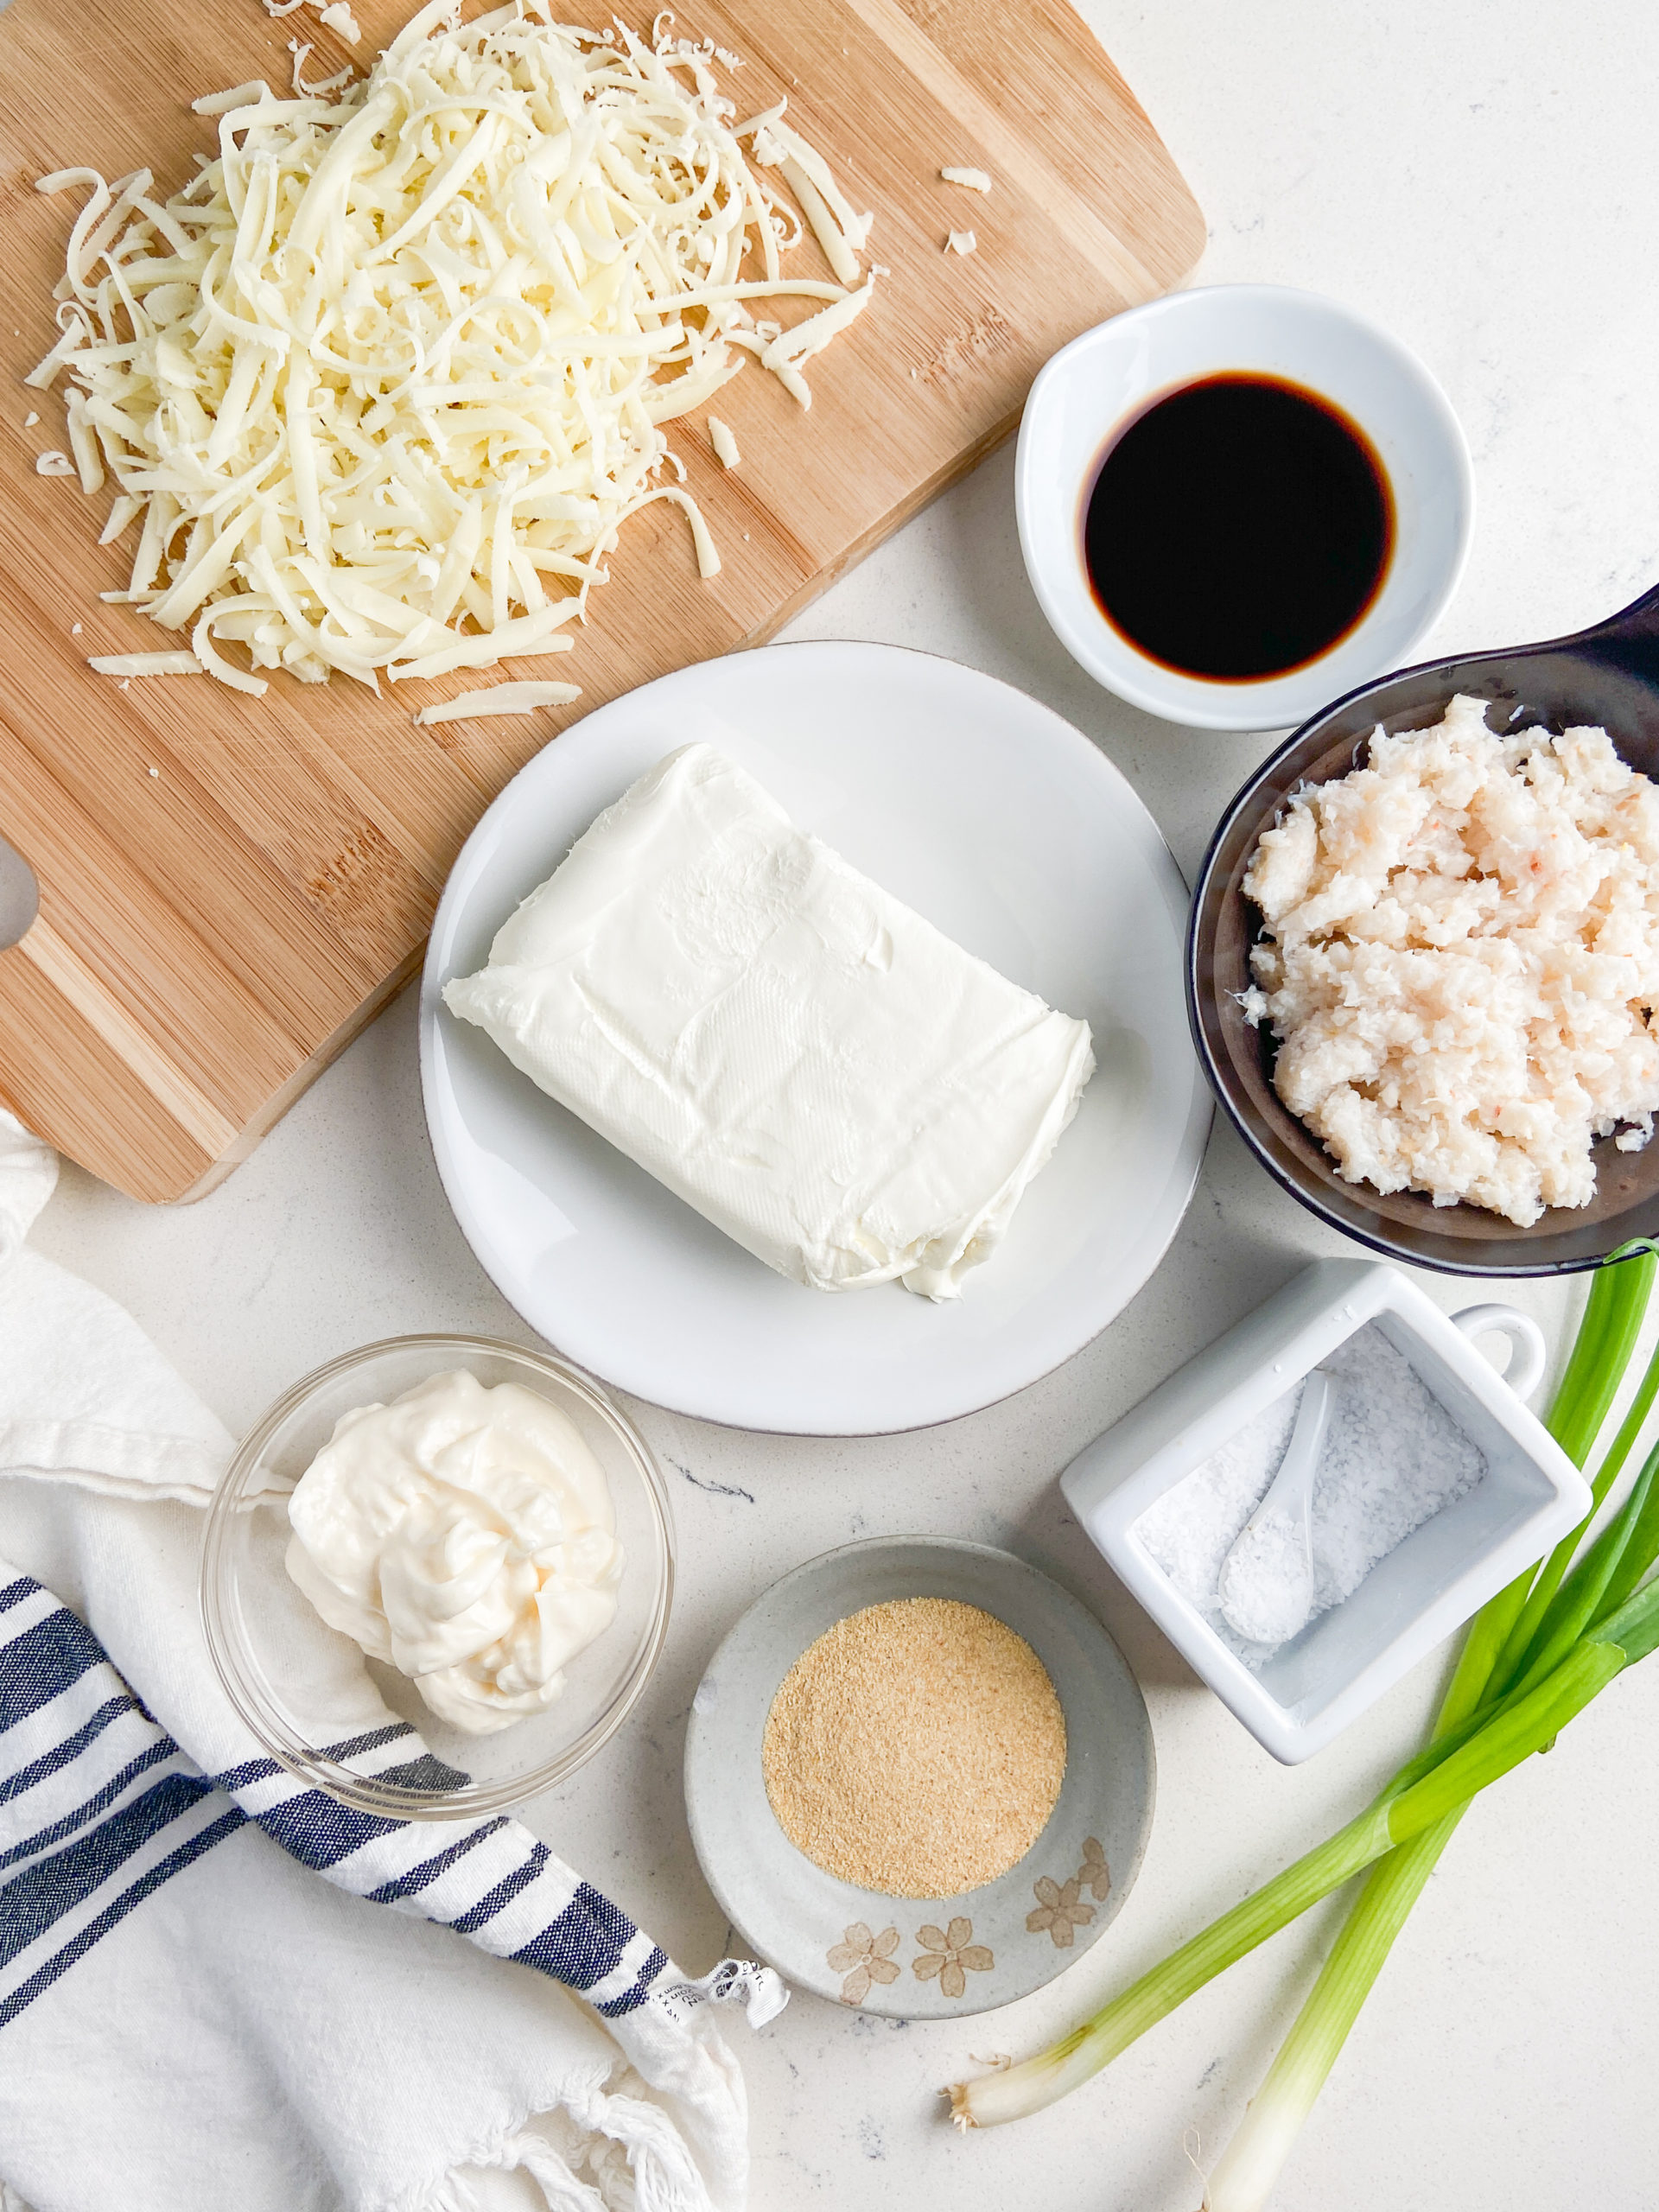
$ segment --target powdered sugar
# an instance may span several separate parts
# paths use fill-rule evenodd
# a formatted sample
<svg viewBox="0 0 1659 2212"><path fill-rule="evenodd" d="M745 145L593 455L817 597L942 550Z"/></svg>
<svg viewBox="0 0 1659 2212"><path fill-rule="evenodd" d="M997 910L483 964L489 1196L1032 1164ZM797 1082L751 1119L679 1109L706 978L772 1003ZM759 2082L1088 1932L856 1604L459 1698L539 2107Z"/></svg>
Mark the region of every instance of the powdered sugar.
<svg viewBox="0 0 1659 2212"><path fill-rule="evenodd" d="M1313 1509L1313 1590L1311 1618L1348 1599L1375 1566L1433 1515L1474 1487L1485 1472L1485 1459L1377 1325L1371 1322L1320 1363L1336 1380L1334 1402L1315 1480ZM1248 1666L1262 1667L1279 1646L1271 1631L1286 1610L1286 1577L1299 1571L1295 1560L1263 1553L1230 1596L1245 1591L1262 1640L1246 1641L1222 1617L1217 1589L1224 1562L1271 1483L1288 1445L1304 1384L1300 1382L1271 1403L1141 1516L1135 1528L1156 1564Z"/></svg>

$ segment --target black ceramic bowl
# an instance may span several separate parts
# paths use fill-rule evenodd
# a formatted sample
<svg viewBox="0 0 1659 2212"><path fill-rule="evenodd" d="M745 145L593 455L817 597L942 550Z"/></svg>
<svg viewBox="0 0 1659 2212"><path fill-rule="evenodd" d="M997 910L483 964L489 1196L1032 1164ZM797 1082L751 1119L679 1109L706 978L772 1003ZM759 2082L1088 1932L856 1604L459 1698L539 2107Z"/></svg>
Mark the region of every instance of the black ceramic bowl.
<svg viewBox="0 0 1659 2212"><path fill-rule="evenodd" d="M1271 1084L1274 1039L1246 1021L1236 995L1249 985L1249 956L1261 918L1240 887L1256 841L1297 786L1344 775L1363 760L1367 739L1379 722L1390 732L1430 726L1457 692L1492 702L1491 727L1504 728L1516 708L1555 734L1570 726L1603 726L1628 764L1659 781L1659 588L1603 624L1570 637L1495 653L1422 664L1382 678L1339 699L1293 734L1251 778L1226 810L1205 859L1192 906L1186 963L1189 1015L1199 1057L1220 1103L1268 1171L1319 1217L1379 1252L1420 1266L1465 1274L1529 1275L1591 1268L1630 1237L1659 1236L1659 1135L1640 1153L1618 1153L1609 1138L1596 1145L1597 1193L1585 1209L1549 1209L1529 1229L1472 1205L1436 1207L1426 1195L1405 1192L1386 1197L1342 1179L1325 1147L1281 1103Z"/></svg>

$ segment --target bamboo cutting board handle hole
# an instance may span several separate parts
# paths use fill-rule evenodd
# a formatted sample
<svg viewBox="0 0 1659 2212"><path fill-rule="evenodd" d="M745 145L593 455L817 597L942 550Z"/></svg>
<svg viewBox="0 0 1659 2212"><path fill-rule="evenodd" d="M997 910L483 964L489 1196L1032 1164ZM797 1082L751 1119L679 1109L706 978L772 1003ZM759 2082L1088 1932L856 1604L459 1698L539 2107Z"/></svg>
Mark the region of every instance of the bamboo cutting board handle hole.
<svg viewBox="0 0 1659 2212"><path fill-rule="evenodd" d="M39 888L34 872L26 861L3 837L0 837L0 951L18 944L32 925L39 911Z"/></svg>

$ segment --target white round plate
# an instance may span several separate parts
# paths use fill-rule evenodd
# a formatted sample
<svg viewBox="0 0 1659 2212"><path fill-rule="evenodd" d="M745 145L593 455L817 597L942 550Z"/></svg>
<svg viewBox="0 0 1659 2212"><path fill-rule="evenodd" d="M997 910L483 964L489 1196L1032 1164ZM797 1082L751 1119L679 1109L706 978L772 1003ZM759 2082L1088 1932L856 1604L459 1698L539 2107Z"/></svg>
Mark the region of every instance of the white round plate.
<svg viewBox="0 0 1659 2212"><path fill-rule="evenodd" d="M1212 1110L1187 1034L1180 963L1187 891L1149 815L1124 779L1087 739L1048 709L980 672L890 645L817 642L761 648L681 670L595 710L529 762L486 812L459 855L435 918L423 982L420 1052L429 1126L443 1185L467 1241L505 1297L557 1350L619 1388L675 1410L746 1429L834 1435L895 1432L964 1415L1030 1383L1066 1359L1116 1316L1155 1268L1187 1207ZM749 770L802 825L1002 973L1092 1026L1098 1070L1052 1160L1023 1198L1003 1244L954 1302L935 1305L891 1283L839 1295L802 1287L753 1258L518 1073L480 1029L451 1018L439 995L445 982L483 965L496 931L602 810L671 749L708 741Z"/></svg>

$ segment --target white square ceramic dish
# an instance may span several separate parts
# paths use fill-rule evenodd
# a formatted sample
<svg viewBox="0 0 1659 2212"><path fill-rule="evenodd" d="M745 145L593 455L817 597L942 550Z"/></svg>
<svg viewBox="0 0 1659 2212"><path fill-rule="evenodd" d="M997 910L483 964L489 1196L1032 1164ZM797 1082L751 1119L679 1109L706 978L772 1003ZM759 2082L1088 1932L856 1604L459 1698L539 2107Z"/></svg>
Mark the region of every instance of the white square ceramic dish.
<svg viewBox="0 0 1659 2212"><path fill-rule="evenodd" d="M1320 1749L1508 1582L1576 1525L1592 1503L1585 1479L1511 1387L1471 1344L1470 1328L1504 1326L1517 1333L1533 1325L1508 1308L1471 1308L1459 1326L1396 1268L1373 1262L1317 1262L1227 1334L1178 1371L1082 1452L1061 1478L1062 1490L1081 1524L1118 1574L1206 1683L1275 1758L1294 1764ZM1473 1488L1434 1515L1375 1567L1349 1599L1320 1616L1253 1673L1155 1563L1135 1529L1146 1510L1358 1330L1373 1320L1485 1456L1488 1471Z"/></svg>

